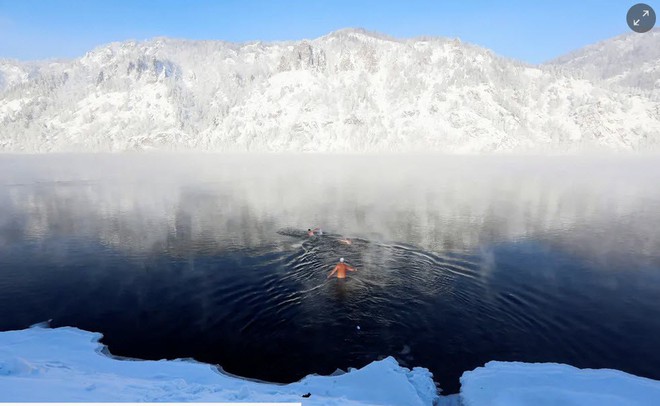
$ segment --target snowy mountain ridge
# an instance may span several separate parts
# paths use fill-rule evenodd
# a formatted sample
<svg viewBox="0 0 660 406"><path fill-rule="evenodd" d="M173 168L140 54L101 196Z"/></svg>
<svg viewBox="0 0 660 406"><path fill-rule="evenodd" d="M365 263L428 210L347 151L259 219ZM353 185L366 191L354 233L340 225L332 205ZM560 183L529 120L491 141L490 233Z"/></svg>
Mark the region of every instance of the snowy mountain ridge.
<svg viewBox="0 0 660 406"><path fill-rule="evenodd" d="M500 57L488 50L453 39L433 38L397 39L361 30L345 29L311 40L238 44L219 41L194 41L158 38L142 42L130 41L104 45L75 60L31 62L0 60L0 152L24 152L166 150L294 152L411 152L415 151L455 153L538 152L561 153L596 150L619 151L660 151L660 32L624 35L538 67Z"/></svg>
<svg viewBox="0 0 660 406"><path fill-rule="evenodd" d="M586 78L594 80L601 79L613 84L647 90L653 93L657 96L660 92L660 31L659 27L643 35L624 35L589 46L549 62L548 65L559 65L582 73Z"/></svg>

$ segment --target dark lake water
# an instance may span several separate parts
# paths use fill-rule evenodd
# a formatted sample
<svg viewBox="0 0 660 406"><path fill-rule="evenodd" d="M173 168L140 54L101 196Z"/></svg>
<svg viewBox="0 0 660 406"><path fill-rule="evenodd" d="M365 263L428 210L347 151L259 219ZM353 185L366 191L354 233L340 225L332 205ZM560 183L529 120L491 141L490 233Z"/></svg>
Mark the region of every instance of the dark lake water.
<svg viewBox="0 0 660 406"><path fill-rule="evenodd" d="M660 380L660 176L656 158L551 159L426 157L401 159L392 157L278 156L247 158L240 156L8 156L0 157L0 331L19 329L50 319L52 326L73 326L101 333L112 354L145 359L189 358L220 365L230 373L269 381L292 382L312 373L327 374L392 355L403 365L428 367L446 394L458 391L460 374L492 360L566 363L583 368L613 368ZM340 257L359 269L345 280L325 279ZM306 237L304 229L323 226L323 236ZM342 235L354 239L349 247L337 241Z"/></svg>

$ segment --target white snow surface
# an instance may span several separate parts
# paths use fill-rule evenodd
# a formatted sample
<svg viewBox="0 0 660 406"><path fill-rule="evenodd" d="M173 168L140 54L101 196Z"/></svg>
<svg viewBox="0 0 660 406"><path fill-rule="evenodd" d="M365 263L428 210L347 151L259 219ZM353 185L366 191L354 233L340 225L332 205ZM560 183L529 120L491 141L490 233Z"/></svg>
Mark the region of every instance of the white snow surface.
<svg viewBox="0 0 660 406"><path fill-rule="evenodd" d="M660 35L656 33L623 35L545 65L534 66L497 56L492 51L454 39L436 38L397 39L356 29L345 29L312 40L266 43L258 42L237 44L218 41L192 41L163 38L107 44L76 60L31 62L0 60L0 151L11 152L169 150L293 152L406 152L485 153L510 152L653 151L660 150L660 122L659 63Z"/></svg>
<svg viewBox="0 0 660 406"><path fill-rule="evenodd" d="M660 382L628 374L618 370L602 369L579 369L566 364L539 363L504 362L491 361L484 366L464 373L461 378L461 396L464 406L520 406L524 405L545 406L555 405L568 406L652 406L660 404Z"/></svg>
<svg viewBox="0 0 660 406"><path fill-rule="evenodd" d="M210 365L187 360L159 361L130 360L111 356L99 341L102 335L68 327L57 329L33 327L25 330L0 332L0 401L129 402L300 402L304 405L369 405L518 406L522 405L601 406L639 406L660 404L660 382L613 370L578 369L568 365L548 363L492 362L462 375L460 395L439 397L431 374L427 369L418 367L411 370L400 366L390 357L338 376L308 376L299 382L284 385L259 382L231 376ZM310 398L301 398L305 393L311 393Z"/></svg>
<svg viewBox="0 0 660 406"><path fill-rule="evenodd" d="M258 382L230 376L209 365L188 360L160 361L143 361L112 358L99 342L101 335L73 328L48 328L34 327L27 330L0 332L0 402L32 401L101 402L301 402L305 405L400 405L419 406L432 404L438 397L431 373L425 368L405 369L390 357L338 376L308 376L299 382L283 385ZM301 396L311 392L309 399Z"/></svg>

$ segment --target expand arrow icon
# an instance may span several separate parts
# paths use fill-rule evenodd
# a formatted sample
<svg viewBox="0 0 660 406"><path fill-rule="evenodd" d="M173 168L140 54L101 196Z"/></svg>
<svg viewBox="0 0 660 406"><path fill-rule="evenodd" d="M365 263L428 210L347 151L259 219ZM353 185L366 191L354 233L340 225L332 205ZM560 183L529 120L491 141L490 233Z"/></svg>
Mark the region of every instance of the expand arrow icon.
<svg viewBox="0 0 660 406"><path fill-rule="evenodd" d="M643 13L643 17L645 17L649 16L649 10L644 10Z"/></svg>
<svg viewBox="0 0 660 406"><path fill-rule="evenodd" d="M637 20L633 20L633 25L635 26L639 26L639 24L640 20L638 18Z"/></svg>

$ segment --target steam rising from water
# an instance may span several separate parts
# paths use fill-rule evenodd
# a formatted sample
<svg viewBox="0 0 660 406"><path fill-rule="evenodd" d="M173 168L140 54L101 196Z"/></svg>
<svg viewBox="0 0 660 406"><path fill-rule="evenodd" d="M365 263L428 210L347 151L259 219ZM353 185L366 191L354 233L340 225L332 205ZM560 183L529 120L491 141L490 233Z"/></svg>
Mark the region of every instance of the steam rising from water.
<svg viewBox="0 0 660 406"><path fill-rule="evenodd" d="M557 243L576 246L566 239L581 239L580 249L602 250L602 254L630 250L647 255L656 255L660 236L653 226L660 216L660 177L655 158L526 158L504 157L375 156L369 157L321 155L309 156L269 155L259 156L223 155L59 155L51 156L4 156L0 161L0 244L6 248L13 240L25 236L36 240L64 235L79 238L92 238L120 250L143 252L171 245L174 251L199 246L220 250L273 244L273 233L282 228L306 229L315 225L339 234L372 240L406 242L432 251L473 249L486 244L529 238L552 239L554 234L568 230ZM589 232L594 226L611 230L593 242Z"/></svg>

